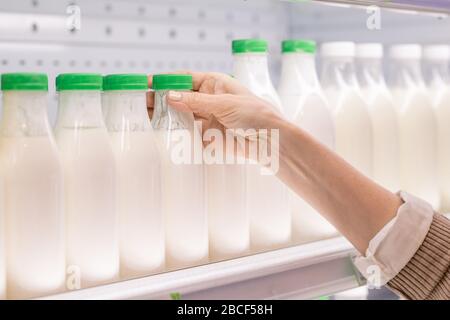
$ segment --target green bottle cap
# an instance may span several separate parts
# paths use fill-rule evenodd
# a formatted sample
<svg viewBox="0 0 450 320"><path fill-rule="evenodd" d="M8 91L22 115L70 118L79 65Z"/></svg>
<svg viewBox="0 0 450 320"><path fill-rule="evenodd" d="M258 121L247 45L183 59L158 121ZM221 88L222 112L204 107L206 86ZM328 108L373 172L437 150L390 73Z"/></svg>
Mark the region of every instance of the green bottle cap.
<svg viewBox="0 0 450 320"><path fill-rule="evenodd" d="M82 73L69 73L65 74L61 74L57 76L56 81L56 91L77 90L102 90L103 84L103 79L102 75L98 74Z"/></svg>
<svg viewBox="0 0 450 320"><path fill-rule="evenodd" d="M232 43L232 52L233 54L240 53L264 53L268 51L268 44L266 40L260 39L239 39L237 40L233 40Z"/></svg>
<svg viewBox="0 0 450 320"><path fill-rule="evenodd" d="M48 78L46 74L40 73L7 73L1 75L1 90L6 91L18 90L25 91L48 91Z"/></svg>
<svg viewBox="0 0 450 320"><path fill-rule="evenodd" d="M152 85L152 89L157 90L193 90L193 81L191 75L181 74L158 74L153 76Z"/></svg>
<svg viewBox="0 0 450 320"><path fill-rule="evenodd" d="M103 91L122 90L148 90L148 80L147 75L143 74L111 74L103 77Z"/></svg>
<svg viewBox="0 0 450 320"><path fill-rule="evenodd" d="M298 39L300 40L286 40L282 41L282 53L289 53L300 52L314 54L316 51L316 42L311 40L304 40Z"/></svg>

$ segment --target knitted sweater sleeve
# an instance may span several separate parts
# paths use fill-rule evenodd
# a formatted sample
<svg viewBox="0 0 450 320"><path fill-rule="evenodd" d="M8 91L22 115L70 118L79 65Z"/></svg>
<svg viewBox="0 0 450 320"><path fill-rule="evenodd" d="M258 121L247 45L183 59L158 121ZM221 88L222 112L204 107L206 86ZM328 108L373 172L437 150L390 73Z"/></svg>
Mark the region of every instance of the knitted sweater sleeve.
<svg viewBox="0 0 450 320"><path fill-rule="evenodd" d="M410 260L396 276L388 282L388 286L408 299L433 299L446 300L450 299L450 220L439 214L435 214L427 234L423 242Z"/></svg>

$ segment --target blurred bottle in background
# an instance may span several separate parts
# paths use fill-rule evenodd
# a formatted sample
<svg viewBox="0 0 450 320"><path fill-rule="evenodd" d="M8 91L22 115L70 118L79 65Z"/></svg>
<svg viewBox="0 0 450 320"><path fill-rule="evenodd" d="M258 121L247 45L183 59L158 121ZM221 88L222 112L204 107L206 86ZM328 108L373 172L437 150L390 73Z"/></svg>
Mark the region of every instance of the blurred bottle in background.
<svg viewBox="0 0 450 320"><path fill-rule="evenodd" d="M252 251L256 252L285 246L291 239L291 217L288 188L274 175L264 175L261 171L261 167L254 161L247 166L247 210L250 217L250 234ZM267 57L268 51L268 45L265 40L255 39L242 39L232 41L233 65L233 76L256 95L266 100L272 104L276 111L282 113L281 103L277 93L274 88L269 74Z"/></svg>
<svg viewBox="0 0 450 320"><path fill-rule="evenodd" d="M382 63L383 55L383 48L381 44L377 43L362 43L356 45L356 63L357 77L361 93L367 104L368 110L371 118L373 131L373 176L374 180L386 188L393 192L397 192L400 188L399 147L399 132L397 114L391 95L387 88L383 73L383 67Z"/></svg>
<svg viewBox="0 0 450 320"><path fill-rule="evenodd" d="M424 47L423 66L424 76L429 94L435 114L437 125L437 164L440 198L440 209L444 212L450 212L450 70L450 46L446 45L429 45Z"/></svg>
<svg viewBox="0 0 450 320"><path fill-rule="evenodd" d="M430 99L426 90L424 81L422 76L421 65L422 50L419 44L401 44L392 46L389 53L390 57L391 76L390 87L394 100L394 105L398 111L400 144L400 180L401 188L429 202L435 210L439 208L439 193L437 176L436 133L436 122Z"/></svg>
<svg viewBox="0 0 450 320"><path fill-rule="evenodd" d="M321 51L322 63L321 82L325 93L330 105L334 118L335 128L336 152L357 169L367 176L372 178L373 162L373 140L372 125L366 101L361 95L358 86L356 78L354 62L355 52L355 44L352 42L330 42L322 44Z"/></svg>
<svg viewBox="0 0 450 320"><path fill-rule="evenodd" d="M335 128L331 111L321 88L316 71L315 62L316 42L308 40L284 40L282 44L282 67L280 84L278 90L282 103L288 119L309 133L330 149L334 149L335 142L334 135ZM298 195L291 191L292 229L292 241L297 244L329 238L338 235L337 230Z"/></svg>

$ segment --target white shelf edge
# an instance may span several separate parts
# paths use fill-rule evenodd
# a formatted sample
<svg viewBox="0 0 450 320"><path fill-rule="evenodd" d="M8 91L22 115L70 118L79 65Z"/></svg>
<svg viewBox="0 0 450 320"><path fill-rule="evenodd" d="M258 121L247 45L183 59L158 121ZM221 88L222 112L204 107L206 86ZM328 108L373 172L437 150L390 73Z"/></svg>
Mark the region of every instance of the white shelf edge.
<svg viewBox="0 0 450 320"><path fill-rule="evenodd" d="M429 6L424 6L411 4L401 3L396 3L379 1L361 0L314 0L318 2L338 5L345 6L357 6L364 7L373 6L377 6L388 9L396 10L399 12L413 12L430 13L446 15L450 14L450 8L446 8ZM286 0L291 1L293 0Z"/></svg>
<svg viewBox="0 0 450 320"><path fill-rule="evenodd" d="M345 258L355 253L351 244L343 238L334 238L313 243L291 247L244 257L200 266L131 280L122 281L106 285L42 297L39 299L166 299L170 299L170 293L177 292L186 295L250 280L278 274L291 270L295 270L321 263ZM335 281L346 280L351 274L347 271L338 273ZM308 288L303 288L300 283L298 290L304 296Z"/></svg>

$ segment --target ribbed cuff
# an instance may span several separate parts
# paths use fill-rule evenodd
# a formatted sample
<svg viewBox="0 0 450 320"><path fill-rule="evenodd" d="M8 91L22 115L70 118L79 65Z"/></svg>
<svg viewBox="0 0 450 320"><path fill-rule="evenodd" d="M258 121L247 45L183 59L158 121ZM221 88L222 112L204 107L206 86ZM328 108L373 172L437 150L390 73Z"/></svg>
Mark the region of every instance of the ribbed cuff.
<svg viewBox="0 0 450 320"><path fill-rule="evenodd" d="M420 300L427 299L440 299L445 300L450 299L450 233L450 220L439 214L435 214L428 233L423 242L415 254L407 264L387 285L398 293L409 299L416 299Z"/></svg>
<svg viewBox="0 0 450 320"><path fill-rule="evenodd" d="M425 238L432 222L434 213L432 207L426 202L416 197L405 192L399 192L398 195L402 198L403 203L399 208L395 217L380 230L377 234L370 242L364 256L358 256L355 260L355 264L358 269L367 280L370 286L377 287L384 285L396 276L407 264L421 245Z"/></svg>

